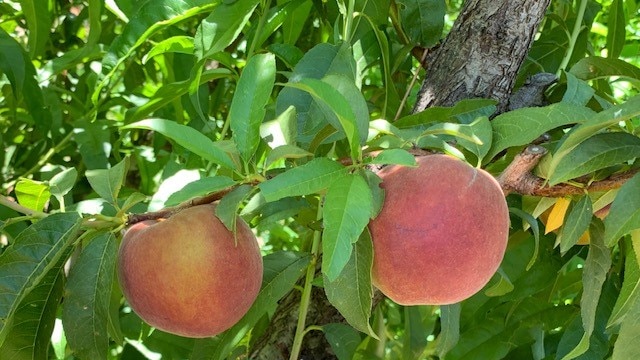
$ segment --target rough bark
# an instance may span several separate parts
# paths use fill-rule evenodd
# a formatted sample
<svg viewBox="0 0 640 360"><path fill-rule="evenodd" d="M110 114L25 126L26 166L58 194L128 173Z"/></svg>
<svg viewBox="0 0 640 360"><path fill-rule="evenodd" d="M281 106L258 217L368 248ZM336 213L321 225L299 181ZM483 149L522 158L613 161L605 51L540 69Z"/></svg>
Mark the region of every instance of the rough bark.
<svg viewBox="0 0 640 360"><path fill-rule="evenodd" d="M550 0L520 1L471 0L467 2L449 34L429 62L428 74L422 85L414 111L418 112L435 105L451 105L462 99L478 97L496 99L500 103L499 110L506 108L518 71L526 56ZM299 293L295 291L282 300L265 335L254 344L250 357L256 359L283 360L288 359L298 314ZM346 322L330 304L322 289L314 288L306 324L323 325L333 322ZM336 359L322 332L311 331L305 335L301 359ZM380 293L374 301L379 303Z"/></svg>
<svg viewBox="0 0 640 360"><path fill-rule="evenodd" d="M419 112L433 106L450 106L463 99L472 98L491 98L497 100L499 104L498 111L502 112L506 107L510 95L518 72L527 54L550 0L513 1L471 0L466 2L450 33L428 62L427 75L422 85L413 112Z"/></svg>

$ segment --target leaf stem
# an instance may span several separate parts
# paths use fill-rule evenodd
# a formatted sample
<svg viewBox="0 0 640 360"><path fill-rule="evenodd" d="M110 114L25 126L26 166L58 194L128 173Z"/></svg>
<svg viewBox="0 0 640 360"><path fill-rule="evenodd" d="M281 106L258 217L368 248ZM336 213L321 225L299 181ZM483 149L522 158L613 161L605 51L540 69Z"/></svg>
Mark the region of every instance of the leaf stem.
<svg viewBox="0 0 640 360"><path fill-rule="evenodd" d="M303 338L306 333L305 328L306 318L308 311L310 300L312 287L312 283L315 277L316 267L319 256L321 237L322 232L318 230L314 232L311 254L312 252L312 257L307 269L303 291L301 296L298 320L290 356L290 360L298 360L300 352ZM317 220L322 220L322 203L318 205Z"/></svg>
<svg viewBox="0 0 640 360"><path fill-rule="evenodd" d="M567 51L564 58L562 60L561 64L558 69L557 74L559 77L563 71L567 69L566 68L573 54L574 49L579 35L582 29L582 24L584 16L586 10L587 0L581 0L580 5L572 33L570 37Z"/></svg>
<svg viewBox="0 0 640 360"><path fill-rule="evenodd" d="M44 218L49 215L45 214L47 213L37 211L27 208L8 198L0 194L0 205L3 205L17 212L27 215L32 218L36 218L40 219Z"/></svg>
<svg viewBox="0 0 640 360"><path fill-rule="evenodd" d="M265 1L261 1L262 12L260 16L256 31L247 54L247 61L252 57L255 51L256 43L262 32L268 15L271 4L271 0L267 0Z"/></svg>

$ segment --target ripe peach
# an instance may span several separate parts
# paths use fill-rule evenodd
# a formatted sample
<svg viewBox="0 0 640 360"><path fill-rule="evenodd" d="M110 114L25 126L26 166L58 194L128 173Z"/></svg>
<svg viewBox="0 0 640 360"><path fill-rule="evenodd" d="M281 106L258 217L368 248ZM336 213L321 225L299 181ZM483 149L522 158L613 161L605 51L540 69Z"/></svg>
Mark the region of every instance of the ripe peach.
<svg viewBox="0 0 640 360"><path fill-rule="evenodd" d="M439 305L456 303L473 295L487 283L499 267L506 249L509 227L509 215L503 192L495 179L483 170L474 168L460 160L444 155L431 155L416 158L419 167L389 166L382 169L378 174L383 181L381 186L385 191L385 198L381 212L369 225L374 247L374 257L372 275L374 285L384 294L396 303L404 305Z"/></svg>
<svg viewBox="0 0 640 360"><path fill-rule="evenodd" d="M135 224L125 233L119 252L118 265L119 278L123 292L131 307L144 321L157 328L178 335L197 338L214 336L233 326L248 310L257 296L261 285L263 269L261 253L256 238L247 225L239 218L237 222L237 239L215 215L215 205L202 205L186 209L162 221L146 221Z"/></svg>

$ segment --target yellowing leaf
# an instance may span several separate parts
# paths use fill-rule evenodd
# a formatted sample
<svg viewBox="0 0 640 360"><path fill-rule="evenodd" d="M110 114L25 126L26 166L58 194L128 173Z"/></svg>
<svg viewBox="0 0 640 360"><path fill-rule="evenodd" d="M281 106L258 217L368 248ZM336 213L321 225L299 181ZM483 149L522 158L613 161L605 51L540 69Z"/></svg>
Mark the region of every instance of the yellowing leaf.
<svg viewBox="0 0 640 360"><path fill-rule="evenodd" d="M559 198L556 202L549 214L548 219L546 224L545 235L561 227L564 221L565 216L571 201L570 199L564 198Z"/></svg>

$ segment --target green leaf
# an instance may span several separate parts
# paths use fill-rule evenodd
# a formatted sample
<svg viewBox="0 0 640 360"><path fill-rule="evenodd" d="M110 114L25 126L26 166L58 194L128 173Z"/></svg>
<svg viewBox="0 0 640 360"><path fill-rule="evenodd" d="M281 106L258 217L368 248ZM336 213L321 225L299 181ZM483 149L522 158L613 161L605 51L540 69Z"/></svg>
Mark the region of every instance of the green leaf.
<svg viewBox="0 0 640 360"><path fill-rule="evenodd" d="M466 135L473 138L476 138L480 141L472 141L462 138L458 138L458 143L465 148L473 153L478 159L478 164L484 158L491 148L492 138L492 125L487 116L481 116L469 125L460 128L461 132Z"/></svg>
<svg viewBox="0 0 640 360"><path fill-rule="evenodd" d="M35 287L39 285L50 270L59 263L79 234L81 219L77 213L61 213L50 215L27 228L17 236L11 246L7 247L0 256L0 273L12 275L0 277L0 346L4 341L13 323L13 318L22 301Z"/></svg>
<svg viewBox="0 0 640 360"><path fill-rule="evenodd" d="M486 296L493 297L501 296L506 294L514 290L514 286L513 284L507 275L503 270L499 268L495 276L494 277L498 277L498 281L492 285L486 288L484 292Z"/></svg>
<svg viewBox="0 0 640 360"><path fill-rule="evenodd" d="M592 217L593 210L591 200L589 196L585 195L576 203L574 202L568 213L558 237L560 242L560 250L563 255L572 247L576 244L582 235L588 230Z"/></svg>
<svg viewBox="0 0 640 360"><path fill-rule="evenodd" d="M265 168L268 168L276 162L282 159L297 159L314 156L313 154L303 149L293 145L281 145L272 150L267 157L265 164Z"/></svg>
<svg viewBox="0 0 640 360"><path fill-rule="evenodd" d="M109 346L109 337L107 333L110 301L110 293L115 272L117 248L115 236L109 233L103 233L91 239L83 249L70 270L68 280L65 289L65 300L62 315L62 320L68 344L76 357L84 359L102 359L107 357Z"/></svg>
<svg viewBox="0 0 640 360"><path fill-rule="evenodd" d="M609 7L609 11L607 25L607 54L608 58L618 58L620 55L625 45L626 29L625 30L627 24L625 18L624 4L623 0L613 0L612 4Z"/></svg>
<svg viewBox="0 0 640 360"><path fill-rule="evenodd" d="M256 323L267 313L274 310L281 298L288 294L305 271L310 261L310 255L291 252L280 251L264 256L263 261L264 269L262 287L253 305L240 321L230 329L212 339L197 340L194 349L191 360L216 359L220 360L227 359L233 349Z"/></svg>
<svg viewBox="0 0 640 360"><path fill-rule="evenodd" d="M567 78L567 88L562 98L562 102L572 104L579 106L586 106L589 101L595 93L595 89L589 85L586 81L579 79L571 73L565 71L565 75Z"/></svg>
<svg viewBox="0 0 640 360"><path fill-rule="evenodd" d="M162 86L143 104L129 109L126 114L126 121L131 122L138 121L145 118L150 114L172 103L189 92L193 80L189 80L180 81L166 84ZM232 73L227 69L220 68L204 71L201 75L198 85L210 82L217 79L231 77Z"/></svg>
<svg viewBox="0 0 640 360"><path fill-rule="evenodd" d="M306 13L308 14L309 10L308 9L310 5L306 0L292 0L285 3L278 3L278 5L270 8L266 16L266 20L262 28L254 27L251 28L248 35L251 39L250 47L256 49L261 48L266 40L273 35L276 30L282 26L285 21L291 20L290 18L298 13L295 11L302 5L308 5L302 7L304 12L304 8L307 8Z"/></svg>
<svg viewBox="0 0 640 360"><path fill-rule="evenodd" d="M176 23L210 10L217 5L220 1L200 0L157 0L155 1L142 3L135 14L131 17L123 29L121 34L113 40L102 62L102 66L106 72L110 72L114 70L135 52L135 50L143 44L155 33Z"/></svg>
<svg viewBox="0 0 640 360"><path fill-rule="evenodd" d="M339 124L331 124L337 129L343 131L346 136L350 146L350 154L353 159L359 159L361 154L361 144L360 134L356 117L348 100L336 89L330 84L320 80L306 78L294 83L289 82L284 85L301 90L310 94L314 99L327 106L333 114L337 117Z"/></svg>
<svg viewBox="0 0 640 360"><path fill-rule="evenodd" d="M627 360L640 358L640 348L638 345L638 333L640 333L640 303L636 302L629 311L625 319L622 323L617 339L613 347L613 352L611 360Z"/></svg>
<svg viewBox="0 0 640 360"><path fill-rule="evenodd" d="M216 208L216 215L225 226L228 229L235 234L239 209L243 201L246 199L253 189L250 185L245 184L237 187L223 197Z"/></svg>
<svg viewBox="0 0 640 360"><path fill-rule="evenodd" d="M390 164L408 166L417 166L415 158L412 154L407 151L403 149L387 149L389 150L384 150L379 153L367 163L374 164L378 164L385 165Z"/></svg>
<svg viewBox="0 0 640 360"><path fill-rule="evenodd" d="M74 125L74 141L76 142L84 163L88 169L106 169L109 165L109 157L111 150L111 132L104 121L97 121L93 123L83 122L78 121Z"/></svg>
<svg viewBox="0 0 640 360"><path fill-rule="evenodd" d="M496 101L488 99L466 99L458 102L452 107L440 107L436 106L428 108L421 112L409 115L401 118L393 123L399 128L407 128L416 127L425 128L433 123L444 122L453 122L453 120L467 124L471 123L477 118L483 116L488 116L495 112L495 108Z"/></svg>
<svg viewBox="0 0 640 360"><path fill-rule="evenodd" d="M260 141L260 126L265 116L266 111L265 106L269 102L275 82L275 73L276 69L275 58L273 54L258 54L250 58L239 79L230 108L228 120L232 131L233 137L242 158L247 162L253 157Z"/></svg>
<svg viewBox="0 0 640 360"><path fill-rule="evenodd" d="M197 155L204 159L231 169L235 168L232 158L224 150L221 146L193 128L188 126L179 124L173 121L163 119L153 118L143 120L123 127L120 129L132 129L137 128L150 130L158 132Z"/></svg>
<svg viewBox="0 0 640 360"><path fill-rule="evenodd" d="M369 120L369 110L367 102L361 90L356 85L354 80L350 77L343 74L329 74L322 78L322 82L326 83L338 91L344 98L348 102L350 107L353 112L357 135L359 139L359 143L363 145L366 141L368 136Z"/></svg>
<svg viewBox="0 0 640 360"><path fill-rule="evenodd" d="M554 172L550 174L549 183L553 185L588 174L607 167L621 164L634 159L640 156L640 138L631 134L620 132L607 133L597 134L587 139L578 145L558 162Z"/></svg>
<svg viewBox="0 0 640 360"><path fill-rule="evenodd" d="M49 11L49 0L20 0L21 9L26 21L28 29L28 38L29 52L32 59L34 59L39 56L44 55L46 45L50 38L51 20L51 15Z"/></svg>
<svg viewBox="0 0 640 360"><path fill-rule="evenodd" d="M360 334L352 327L348 325L339 323L331 323L322 326L323 331L326 339L338 360L349 360L353 359L359 345L362 340Z"/></svg>
<svg viewBox="0 0 640 360"><path fill-rule="evenodd" d="M171 53L194 54L194 41L193 37L182 35L178 36L173 36L163 40L154 45L148 53L144 57L142 63L144 64L154 57L163 54L167 53Z"/></svg>
<svg viewBox="0 0 640 360"><path fill-rule="evenodd" d="M373 290L371 283L371 271L373 260L373 247L369 232L365 231L360 238L355 244L355 248L344 268L332 282L325 274L324 277L324 286L325 292L329 301L344 317L351 326L360 331L377 339L378 338L369 324L369 320L371 313ZM351 242L347 246L352 247Z"/></svg>
<svg viewBox="0 0 640 360"><path fill-rule="evenodd" d="M316 158L303 165L296 167L258 185L267 202L273 202L285 197L294 196L302 196L317 193L327 188L337 179L346 173L349 170L339 163L327 158Z"/></svg>
<svg viewBox="0 0 640 360"><path fill-rule="evenodd" d="M195 54L199 60L207 58L216 53L222 51L234 41L241 31L253 13L260 0L238 0L232 2L224 1L213 10L208 17L201 22L197 29L195 37Z"/></svg>
<svg viewBox="0 0 640 360"><path fill-rule="evenodd" d="M460 335L460 323L461 305L458 303L454 304L440 306L441 330L437 340L436 351L441 359L444 359L446 354L458 343Z"/></svg>
<svg viewBox="0 0 640 360"><path fill-rule="evenodd" d="M615 76L619 76L636 83L640 78L640 68L629 63L621 59L613 58L606 58L591 56L582 59L572 66L570 72L580 79L585 80L589 80L604 79Z"/></svg>
<svg viewBox="0 0 640 360"><path fill-rule="evenodd" d="M624 103L614 106L587 118L588 120L574 127L571 131L564 135L557 147L549 166L548 172L552 174L562 159L566 156L581 143L606 128L640 115L640 94L629 99Z"/></svg>
<svg viewBox="0 0 640 360"><path fill-rule="evenodd" d="M620 325L628 314L632 312L635 305L636 304L640 303L640 268L634 249L629 241L625 258L624 278L623 281L619 296L607 324L607 328Z"/></svg>
<svg viewBox="0 0 640 360"><path fill-rule="evenodd" d="M351 49L346 43L341 46L324 43L320 43L305 53L303 57L299 60L289 78L289 83L297 82L301 79L321 79L328 75L342 75L355 80L356 70ZM329 123L327 116L320 108L319 102L315 100L310 94L302 90L291 87L285 87L279 92L276 103L276 114L280 114L292 106L295 108L297 117L297 141L308 145ZM330 109L326 109L331 116L336 117ZM337 120L334 128L340 128Z"/></svg>
<svg viewBox="0 0 640 360"><path fill-rule="evenodd" d="M129 158L127 157L120 162L109 169L88 170L85 174L87 179L94 190L99 196L112 204L116 205L118 202L118 195L124 183L129 166Z"/></svg>
<svg viewBox="0 0 640 360"><path fill-rule="evenodd" d="M328 189L325 198L323 212L323 221L324 229L322 233L322 248L323 252L322 263L322 271L330 281L336 281L351 257L352 244L356 242L367 225L373 212L373 198L368 184L364 178L358 174L348 174L332 183Z"/></svg>
<svg viewBox="0 0 640 360"><path fill-rule="evenodd" d="M428 48L436 44L440 39L444 26L444 18L447 8L444 0L431 0L427 1L421 0L396 0L400 9L400 16L404 25L403 28L414 45L416 45Z"/></svg>
<svg viewBox="0 0 640 360"><path fill-rule="evenodd" d="M4 29L0 28L0 73L3 73L9 80L14 97L25 101L28 110L32 117L33 121L37 124L36 131L44 133L51 128L52 120L51 112L46 107L43 93L36 78L36 71L33 64L19 43L10 36Z"/></svg>
<svg viewBox="0 0 640 360"><path fill-rule="evenodd" d="M70 191L71 191L76 181L78 174L76 168L68 168L53 176L49 182L49 187L52 195L56 197L59 201Z"/></svg>
<svg viewBox="0 0 640 360"><path fill-rule="evenodd" d="M616 244L619 238L631 231L640 227L640 190L640 173L634 176L630 179L621 187L612 204L608 216L604 219L605 229L605 243L610 247Z"/></svg>
<svg viewBox="0 0 640 360"><path fill-rule="evenodd" d="M213 177L207 177L188 183L181 189L169 196L169 197L165 203L166 206L173 206L196 197L205 195L225 189L236 184L234 180L225 176L215 176Z"/></svg>
<svg viewBox="0 0 640 360"><path fill-rule="evenodd" d="M592 223L590 230L590 239L589 252L586 259L583 272L583 289L582 298L580 302L581 308L581 315L584 332L583 336L578 345L571 351L562 358L562 360L567 360L575 358L586 352L589 348L590 342L590 338L595 328L596 312L602 288L611 265L611 257L610 252L604 243L604 229L601 221L597 220Z"/></svg>
<svg viewBox="0 0 640 360"><path fill-rule="evenodd" d="M15 189L16 196L20 204L30 209L38 212L43 211L45 205L51 196L49 185L46 183L28 179L20 179L17 183Z"/></svg>
<svg viewBox="0 0 640 360"><path fill-rule="evenodd" d="M540 233L539 224L535 217L519 208L510 207L509 210L510 213L519 217L524 221L524 225L527 225L531 228L534 236L534 251L530 260L526 268L526 271L529 271L534 264L538 256L540 240ZM540 200L539 204L542 204L546 198ZM523 225L523 230L527 230L527 228ZM541 211L542 212L548 208L548 207ZM550 200L555 201L555 198ZM540 214L536 214L537 217Z"/></svg>
<svg viewBox="0 0 640 360"><path fill-rule="evenodd" d="M61 259L56 266L52 267L42 280L22 301L14 314L13 325L5 341L0 348L0 357L4 360L40 359L48 359L51 337L55 322L58 307L63 294L64 274L61 270L65 259Z"/></svg>
<svg viewBox="0 0 640 360"><path fill-rule="evenodd" d="M504 113L497 116L491 122L493 129L493 142L485 160L489 160L502 151L510 147L525 145L530 143L546 132L561 126L577 123L581 123L592 117L594 112L587 108L570 104L561 103L557 103L545 107L527 108L523 108Z"/></svg>

